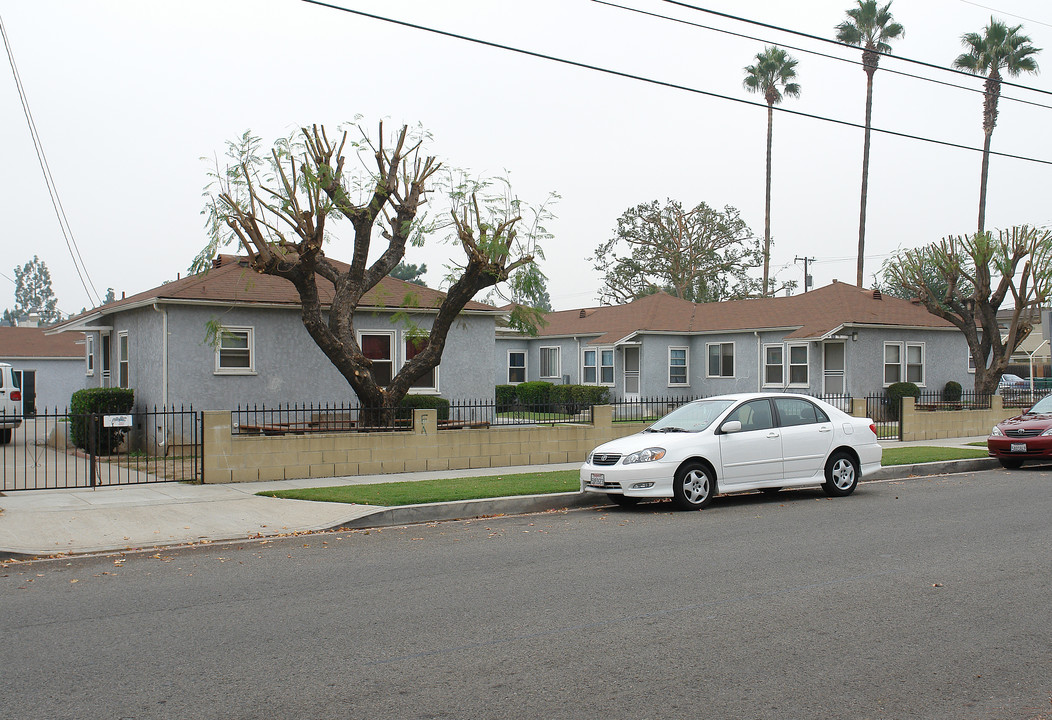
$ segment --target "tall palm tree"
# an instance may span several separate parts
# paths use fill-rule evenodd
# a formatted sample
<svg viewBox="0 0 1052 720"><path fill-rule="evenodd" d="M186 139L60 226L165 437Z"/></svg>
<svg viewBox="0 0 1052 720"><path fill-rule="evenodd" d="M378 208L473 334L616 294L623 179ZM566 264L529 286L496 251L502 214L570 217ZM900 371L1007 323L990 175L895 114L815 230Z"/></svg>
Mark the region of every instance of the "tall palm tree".
<svg viewBox="0 0 1052 720"><path fill-rule="evenodd" d="M863 281L865 236L868 191L868 179L871 132L873 81L880 55L890 53L891 47L887 41L904 36L904 27L895 21L890 11L891 1L882 7L874 0L857 0L857 6L846 11L848 19L836 26L836 38L839 42L863 48L863 68L867 76L867 86L863 158L856 285L862 287Z"/></svg>
<svg viewBox="0 0 1052 720"><path fill-rule="evenodd" d="M978 231L984 231L991 136L996 124L1002 70L1014 78L1023 72L1038 73L1038 67L1034 57L1041 50L1030 44L1030 38L1020 33L1022 25L1011 27L991 17L989 25L985 27L983 33L968 33L962 36L962 43L969 51L955 58L954 67L980 75L986 74L983 125L985 135L981 175L978 222Z"/></svg>
<svg viewBox="0 0 1052 720"><path fill-rule="evenodd" d="M756 64L744 68L746 75L743 84L747 91L763 94L768 106L767 152L766 159L766 188L765 229L763 253L763 271L762 292L765 297L769 292L769 277L771 236L770 229L773 121L773 106L781 101L783 96L798 97L800 93L800 86L795 82L797 61L777 46L771 46L756 55Z"/></svg>

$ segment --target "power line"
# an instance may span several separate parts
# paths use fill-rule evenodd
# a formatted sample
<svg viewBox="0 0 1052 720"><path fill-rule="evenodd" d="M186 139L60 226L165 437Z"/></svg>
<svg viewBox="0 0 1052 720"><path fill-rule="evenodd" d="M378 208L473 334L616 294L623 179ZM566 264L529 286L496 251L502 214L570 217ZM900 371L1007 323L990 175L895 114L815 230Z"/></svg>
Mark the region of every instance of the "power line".
<svg viewBox="0 0 1052 720"><path fill-rule="evenodd" d="M584 69L713 98L767 110L766 104L638 75L536 52L392 18L336 5L320 0L300 0L306 3L351 14L481 45ZM890 136L975 152L984 152L981 148L890 130L872 127L870 131ZM781 113L858 129L865 129L864 125L857 123L776 106L772 109ZM989 155L1048 165L1052 165L1052 161L990 150Z"/></svg>
<svg viewBox="0 0 1052 720"><path fill-rule="evenodd" d="M0 19L0 30L23 109L37 156L60 227L76 271L90 302L94 292L95 304L101 304L100 297L91 280L67 219L42 145L16 65L11 45L1 18Z"/></svg>
<svg viewBox="0 0 1052 720"><path fill-rule="evenodd" d="M1042 21L1018 15L999 9L968 0L960 0L960 2L985 9L994 12L1024 20L1033 23L1048 27L1052 27L1052 24L1047 23Z"/></svg>
<svg viewBox="0 0 1052 720"><path fill-rule="evenodd" d="M625 11L689 26L752 41L775 44L788 49L807 54L859 66L864 66L863 62L784 43L777 43L771 40L748 35L725 29L707 25L614 3L607 0L592 0L594 3ZM883 73L901 76L953 88L980 95L986 95L984 90L884 67L880 67ZM1001 95L999 99L1048 109L1052 109L1052 105L1048 105L1009 96ZM905 59L900 56L882 54L886 57L897 59ZM857 51L854 46L843 46ZM948 68L940 68L944 70L952 70Z"/></svg>
<svg viewBox="0 0 1052 720"><path fill-rule="evenodd" d="M694 5L677 0L661 0L664 2L681 7L743 23L750 24L842 47L856 49L855 47L832 39L750 19ZM902 61L946 72L963 75L969 77L981 77L969 72L946 67L919 60L878 52L882 57L896 58ZM1014 87L1047 95L1052 95L1052 91L1032 87L1004 80L1000 80L1001 85Z"/></svg>

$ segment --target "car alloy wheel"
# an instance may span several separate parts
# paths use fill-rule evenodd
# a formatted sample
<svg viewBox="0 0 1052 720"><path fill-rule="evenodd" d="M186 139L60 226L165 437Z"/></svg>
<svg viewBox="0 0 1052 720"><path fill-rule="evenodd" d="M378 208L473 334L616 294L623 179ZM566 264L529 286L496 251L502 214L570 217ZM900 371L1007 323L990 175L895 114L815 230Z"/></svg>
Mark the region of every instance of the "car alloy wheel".
<svg viewBox="0 0 1052 720"><path fill-rule="evenodd" d="M840 497L850 495L856 487L860 473L857 461L846 452L840 451L832 455L826 464L825 473L826 481L822 486L827 495L834 497Z"/></svg>
<svg viewBox="0 0 1052 720"><path fill-rule="evenodd" d="M673 501L678 508L691 510L702 509L710 503L715 492L715 479L709 469L702 463L694 461L683 464L677 471L673 487L674 494Z"/></svg>

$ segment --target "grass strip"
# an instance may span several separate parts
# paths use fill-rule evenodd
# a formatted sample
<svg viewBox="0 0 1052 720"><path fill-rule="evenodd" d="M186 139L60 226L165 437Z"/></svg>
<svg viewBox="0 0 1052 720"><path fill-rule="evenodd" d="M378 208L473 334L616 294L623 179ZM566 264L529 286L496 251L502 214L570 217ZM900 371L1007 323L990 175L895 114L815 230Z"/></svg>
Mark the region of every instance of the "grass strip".
<svg viewBox="0 0 1052 720"><path fill-rule="evenodd" d="M565 470L514 474L353 485L263 492L258 495L290 499L389 506L575 491L579 488L579 471ZM881 463L887 466L912 464L945 460L967 459L987 457L986 450L920 446L889 448L884 449Z"/></svg>

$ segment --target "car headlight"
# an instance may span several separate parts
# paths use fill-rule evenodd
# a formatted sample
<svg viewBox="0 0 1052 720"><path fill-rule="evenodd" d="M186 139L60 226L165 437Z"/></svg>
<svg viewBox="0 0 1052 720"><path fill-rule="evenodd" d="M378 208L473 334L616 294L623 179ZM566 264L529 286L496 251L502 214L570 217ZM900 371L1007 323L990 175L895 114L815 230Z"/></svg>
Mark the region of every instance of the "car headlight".
<svg viewBox="0 0 1052 720"><path fill-rule="evenodd" d="M992 430L991 432L991 436L1003 436L1004 434L999 427L995 425Z"/></svg>
<svg viewBox="0 0 1052 720"><path fill-rule="evenodd" d="M630 464L655 461L661 459L665 454L665 449L657 447L653 447L629 454L623 459L623 464Z"/></svg>
<svg viewBox="0 0 1052 720"><path fill-rule="evenodd" d="M1043 436L1052 436L1052 427L1040 434Z"/></svg>

